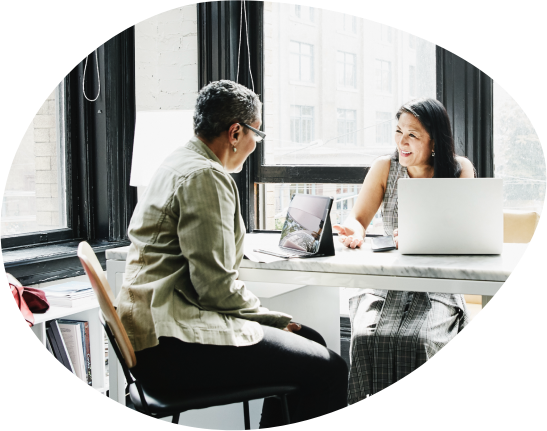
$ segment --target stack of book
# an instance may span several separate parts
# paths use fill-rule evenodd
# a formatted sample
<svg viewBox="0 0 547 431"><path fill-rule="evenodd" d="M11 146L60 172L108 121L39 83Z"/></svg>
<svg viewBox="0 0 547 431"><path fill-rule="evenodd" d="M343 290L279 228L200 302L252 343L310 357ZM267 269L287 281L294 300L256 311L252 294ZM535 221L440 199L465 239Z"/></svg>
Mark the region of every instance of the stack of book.
<svg viewBox="0 0 547 431"><path fill-rule="evenodd" d="M68 369L89 385L92 386L91 359L89 329L89 323L86 321L59 319L46 322L46 345L49 351Z"/></svg>
<svg viewBox="0 0 547 431"><path fill-rule="evenodd" d="M88 302L92 301L96 298L90 283L86 282L71 281L69 282L63 283L42 288L50 305L64 307L75 307L83 305Z"/></svg>

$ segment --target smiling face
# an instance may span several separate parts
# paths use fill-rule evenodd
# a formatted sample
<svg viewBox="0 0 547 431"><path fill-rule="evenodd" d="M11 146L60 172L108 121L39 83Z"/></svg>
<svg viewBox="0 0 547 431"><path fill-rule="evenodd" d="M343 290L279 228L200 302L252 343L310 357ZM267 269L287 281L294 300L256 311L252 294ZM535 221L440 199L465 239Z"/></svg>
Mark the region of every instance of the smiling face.
<svg viewBox="0 0 547 431"><path fill-rule="evenodd" d="M402 166L409 167L432 167L432 152L434 148L434 144L426 130L418 119L411 114L405 112L400 115L395 133L395 140L399 154L399 162Z"/></svg>

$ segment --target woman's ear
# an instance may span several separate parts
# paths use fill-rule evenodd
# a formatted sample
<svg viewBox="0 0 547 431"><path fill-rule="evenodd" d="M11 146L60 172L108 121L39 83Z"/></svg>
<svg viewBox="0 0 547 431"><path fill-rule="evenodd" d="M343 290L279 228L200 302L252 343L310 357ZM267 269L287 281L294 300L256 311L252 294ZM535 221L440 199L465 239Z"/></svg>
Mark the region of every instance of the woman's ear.
<svg viewBox="0 0 547 431"><path fill-rule="evenodd" d="M242 132L242 126L238 123L233 123L228 130L228 138L231 146L232 145L238 142L241 134Z"/></svg>

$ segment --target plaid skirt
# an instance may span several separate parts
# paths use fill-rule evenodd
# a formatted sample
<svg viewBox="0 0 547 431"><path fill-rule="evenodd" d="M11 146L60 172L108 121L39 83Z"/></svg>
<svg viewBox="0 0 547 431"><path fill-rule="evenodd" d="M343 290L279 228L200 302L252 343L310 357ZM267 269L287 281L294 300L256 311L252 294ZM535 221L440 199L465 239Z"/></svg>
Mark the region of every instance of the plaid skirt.
<svg viewBox="0 0 547 431"><path fill-rule="evenodd" d="M348 402L352 404L374 394L401 379L423 364L452 339L468 322L467 310L462 295L419 292L405 292L368 289L363 289L359 295L350 299L350 317L352 334L350 348L350 371L348 393Z"/></svg>

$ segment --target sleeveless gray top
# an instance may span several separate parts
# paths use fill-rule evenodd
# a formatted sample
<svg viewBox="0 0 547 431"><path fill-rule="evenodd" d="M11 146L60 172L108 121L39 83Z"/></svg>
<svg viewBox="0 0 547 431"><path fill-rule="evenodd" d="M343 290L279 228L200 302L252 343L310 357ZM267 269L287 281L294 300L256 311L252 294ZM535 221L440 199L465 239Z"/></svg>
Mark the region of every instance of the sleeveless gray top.
<svg viewBox="0 0 547 431"><path fill-rule="evenodd" d="M388 176L386 188L382 204L381 211L383 221L384 229L386 235L392 235L394 229L398 228L398 193L397 186L399 178L409 178L407 168L399 164L399 162L392 159Z"/></svg>

